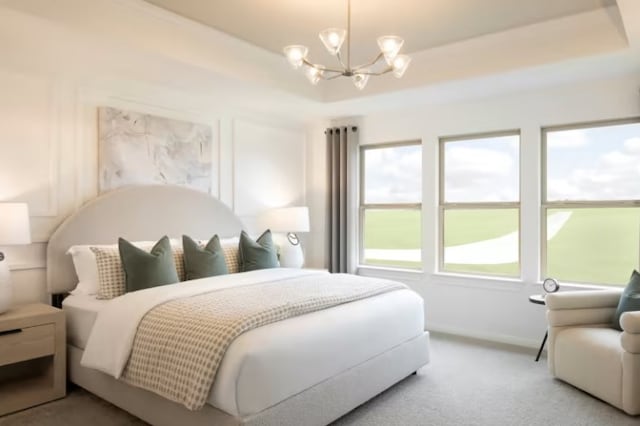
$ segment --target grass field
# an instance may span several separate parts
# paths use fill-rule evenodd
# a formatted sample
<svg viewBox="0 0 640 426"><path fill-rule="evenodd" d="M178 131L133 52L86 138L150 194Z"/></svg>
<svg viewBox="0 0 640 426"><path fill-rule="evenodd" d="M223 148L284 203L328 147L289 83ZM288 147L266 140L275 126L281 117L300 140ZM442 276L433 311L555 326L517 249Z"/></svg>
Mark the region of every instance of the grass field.
<svg viewBox="0 0 640 426"><path fill-rule="evenodd" d="M548 275L563 281L609 284L622 284L627 282L633 268L637 268L640 256L640 208L619 208L597 209L584 208L580 209L550 209L549 214L570 210L572 215L548 245ZM516 210L503 209L499 210L463 210L447 211L445 219L445 247L457 246L501 237L517 230L518 218ZM365 249L419 249L421 237L420 215L419 211L406 211L372 210L367 212L365 219ZM445 271L462 272L519 276L519 263L504 263L491 265L461 264L445 264ZM413 268L421 268L420 262L392 261L381 259L365 259L365 263Z"/></svg>

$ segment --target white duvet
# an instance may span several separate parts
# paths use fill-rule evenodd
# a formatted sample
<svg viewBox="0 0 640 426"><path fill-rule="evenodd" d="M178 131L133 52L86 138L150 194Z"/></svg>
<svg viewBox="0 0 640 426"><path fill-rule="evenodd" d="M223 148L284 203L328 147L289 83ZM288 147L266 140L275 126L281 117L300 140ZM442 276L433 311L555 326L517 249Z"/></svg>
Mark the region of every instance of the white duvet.
<svg viewBox="0 0 640 426"><path fill-rule="evenodd" d="M116 378L120 378L128 360L139 324L148 311L161 304L175 299L193 296L224 288L247 285L279 280L313 274L327 274L323 271L277 268L242 273L225 275L147 289L126 294L111 300L106 307L99 312L86 345L81 362L82 366L98 370Z"/></svg>
<svg viewBox="0 0 640 426"><path fill-rule="evenodd" d="M257 413L380 354L404 342L422 335L424 331L424 305L421 297L409 289L391 292L274 323L248 331L237 338L227 350L217 374L208 400L209 404L235 416L248 416ZM139 322L150 309L173 298L190 296L217 289L285 279L311 274L327 274L322 271L287 269L279 268L216 277L134 292L109 301L100 309L86 346L81 364L119 378L126 366Z"/></svg>

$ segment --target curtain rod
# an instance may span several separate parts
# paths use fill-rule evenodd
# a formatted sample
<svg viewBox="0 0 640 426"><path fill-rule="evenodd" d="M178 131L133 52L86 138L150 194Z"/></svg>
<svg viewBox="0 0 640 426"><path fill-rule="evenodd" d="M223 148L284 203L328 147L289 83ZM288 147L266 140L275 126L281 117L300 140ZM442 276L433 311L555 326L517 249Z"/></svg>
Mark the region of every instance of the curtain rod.
<svg viewBox="0 0 640 426"><path fill-rule="evenodd" d="M338 127L334 128L330 128L326 130L325 130L324 134L330 133L329 134L333 133L334 130L339 133L342 127ZM351 126L351 130L354 132L356 132L358 131L358 127L356 126ZM346 129L348 129L350 127L348 126L342 126Z"/></svg>

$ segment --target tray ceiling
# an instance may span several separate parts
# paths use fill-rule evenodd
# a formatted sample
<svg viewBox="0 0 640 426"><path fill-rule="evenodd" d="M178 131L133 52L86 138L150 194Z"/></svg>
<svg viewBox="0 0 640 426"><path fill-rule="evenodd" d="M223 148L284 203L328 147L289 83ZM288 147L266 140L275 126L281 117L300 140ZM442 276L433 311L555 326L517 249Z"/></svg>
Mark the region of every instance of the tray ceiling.
<svg viewBox="0 0 640 426"><path fill-rule="evenodd" d="M375 40L377 36L385 34L397 34L405 39L405 52L414 52L480 36L605 7L615 5L616 0L568 0L546 1L516 0L404 0L397 1L366 0L352 0L352 33L354 50L360 50L365 60L376 49ZM148 2L187 18L196 21L273 52L282 53L282 47L288 44L307 44L312 50L312 55L322 48L317 36L318 31L328 27L346 27L346 0L303 1L292 0L145 0Z"/></svg>

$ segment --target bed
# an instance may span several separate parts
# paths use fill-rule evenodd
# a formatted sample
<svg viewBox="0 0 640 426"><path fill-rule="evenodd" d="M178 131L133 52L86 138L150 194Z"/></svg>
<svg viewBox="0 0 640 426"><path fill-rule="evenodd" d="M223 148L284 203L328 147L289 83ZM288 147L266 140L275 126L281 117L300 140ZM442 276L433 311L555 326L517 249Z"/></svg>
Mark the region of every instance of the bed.
<svg viewBox="0 0 640 426"><path fill-rule="evenodd" d="M409 289L386 293L266 325L246 332L232 342L225 354L204 408L193 411L153 393L127 384L95 369L83 367L80 363L96 318L112 302L88 296L67 296L62 304L67 317L68 335L68 368L70 381L153 425L322 425L330 423L416 371L429 362L429 335L424 330L423 300ZM60 225L50 240L47 251L47 283L49 292L54 295L69 293L77 281L70 257L65 254L69 246L83 244L109 244L122 237L135 241L156 239L163 235L178 237L184 234L208 237L216 233L222 237L236 237L243 228L241 221L223 203L205 194L175 186L128 187L111 192L85 205ZM322 274L322 271L284 270L270 274Z"/></svg>

